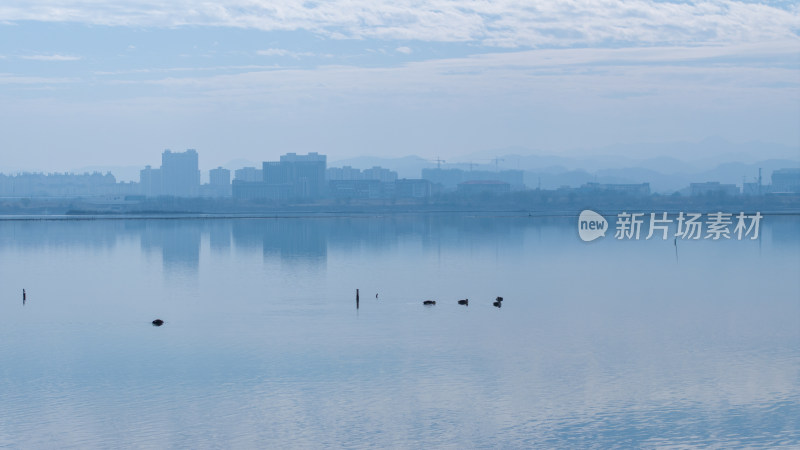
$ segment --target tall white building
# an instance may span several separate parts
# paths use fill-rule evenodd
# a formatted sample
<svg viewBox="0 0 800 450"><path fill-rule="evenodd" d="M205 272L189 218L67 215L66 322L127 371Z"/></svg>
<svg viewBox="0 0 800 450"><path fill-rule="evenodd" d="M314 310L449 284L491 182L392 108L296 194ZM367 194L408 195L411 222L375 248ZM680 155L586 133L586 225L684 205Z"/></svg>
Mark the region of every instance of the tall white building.
<svg viewBox="0 0 800 450"><path fill-rule="evenodd" d="M162 195L181 197L195 197L199 196L200 181L200 175L197 152L193 149L189 149L182 153L165 150L162 155L161 175L162 189Z"/></svg>

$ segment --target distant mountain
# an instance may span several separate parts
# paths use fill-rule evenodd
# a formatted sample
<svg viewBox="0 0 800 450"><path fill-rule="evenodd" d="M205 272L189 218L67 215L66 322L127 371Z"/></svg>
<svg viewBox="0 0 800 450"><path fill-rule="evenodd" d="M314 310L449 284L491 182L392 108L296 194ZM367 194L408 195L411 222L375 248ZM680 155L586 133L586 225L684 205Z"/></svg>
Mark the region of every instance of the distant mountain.
<svg viewBox="0 0 800 450"><path fill-rule="evenodd" d="M785 168L800 168L800 162L793 160L766 160L748 164L735 162L721 164L710 170L698 171L675 172L671 170L662 171L639 167L604 169L591 172L582 170L567 171L547 169L536 171L525 171L525 182L528 187L535 188L540 180L542 189L553 189L563 186L577 187L588 181L617 184L650 183L652 192L669 193L688 187L690 183L716 181L725 184L733 184L741 186L742 182L753 182L757 180L758 168L762 169L762 184L771 184L771 175L774 170Z"/></svg>
<svg viewBox="0 0 800 450"><path fill-rule="evenodd" d="M523 170L525 184L532 188L554 189L563 186L576 187L590 181L605 183L650 183L653 192L670 193L682 189L695 182L717 181L721 183L741 185L743 181L752 182L757 179L758 169L762 168L763 184L770 184L772 171L782 168L800 167L800 149L774 144L755 142L736 144L717 138L710 138L699 142L682 142L651 144L632 144L609 146L594 150L581 150L559 154L546 154L518 147L472 153L440 164L443 169L482 170ZM435 161L415 156L398 158L358 157L329 162L329 167L350 166L363 169L376 165L398 171L400 177L420 178L422 169L438 167Z"/></svg>
<svg viewBox="0 0 800 450"><path fill-rule="evenodd" d="M684 161L700 167L718 164L727 161L738 161L748 163L766 159L800 159L800 148L778 144L755 141L740 143L734 143L718 137L710 137L697 142L678 141L667 143L652 143L622 144L607 146L597 149L580 149L568 153L578 156L585 156L601 154L606 155L619 155L643 159L661 157L669 157Z"/></svg>
<svg viewBox="0 0 800 450"><path fill-rule="evenodd" d="M559 165L569 169L583 168L590 171L628 167L639 167L652 169L665 173L673 173L700 172L712 169L721 164L728 162L754 163L770 159L800 161L800 148L778 144L759 142L732 143L721 138L712 137L696 142L686 142L621 144L587 149L577 149L554 152L548 152L521 147L509 147L472 153L461 157L467 160L473 160L500 158L505 160L499 164L501 169L512 169L537 170L548 166Z"/></svg>

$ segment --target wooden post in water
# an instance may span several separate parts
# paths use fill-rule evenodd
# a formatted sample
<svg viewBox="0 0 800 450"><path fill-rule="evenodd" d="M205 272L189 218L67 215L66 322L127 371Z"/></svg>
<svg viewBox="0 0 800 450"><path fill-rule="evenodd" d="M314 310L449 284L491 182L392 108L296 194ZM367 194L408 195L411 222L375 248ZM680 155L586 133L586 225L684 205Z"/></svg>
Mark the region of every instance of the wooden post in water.
<svg viewBox="0 0 800 450"><path fill-rule="evenodd" d="M357 289L356 292L356 304L358 310L359 308L359 289Z"/></svg>

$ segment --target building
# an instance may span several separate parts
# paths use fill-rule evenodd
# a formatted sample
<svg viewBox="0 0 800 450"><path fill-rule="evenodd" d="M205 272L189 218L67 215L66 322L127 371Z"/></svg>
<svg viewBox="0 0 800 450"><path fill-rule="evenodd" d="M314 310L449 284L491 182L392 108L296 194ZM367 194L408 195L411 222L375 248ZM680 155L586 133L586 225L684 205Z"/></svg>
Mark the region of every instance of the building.
<svg viewBox="0 0 800 450"><path fill-rule="evenodd" d="M727 195L732 196L740 194L739 188L733 184L722 184L718 182L705 182L701 183L690 183L690 196L717 195Z"/></svg>
<svg viewBox="0 0 800 450"><path fill-rule="evenodd" d="M179 197L195 197L199 196L200 181L200 173L198 163L198 153L193 149L189 149L184 152L173 152L169 150L165 150L162 155L161 176L162 194L165 195Z"/></svg>
<svg viewBox="0 0 800 450"><path fill-rule="evenodd" d="M623 194L635 196L648 196L651 192L649 183L619 184L610 184L593 182L589 182L581 186L580 190L587 192L591 192L596 193L603 192Z"/></svg>
<svg viewBox="0 0 800 450"><path fill-rule="evenodd" d="M203 185L201 187L201 196L206 197L230 197L232 193L230 174L230 170L220 167L209 170L209 184Z"/></svg>
<svg viewBox="0 0 800 450"><path fill-rule="evenodd" d="M336 167L326 169L326 177L328 181L328 188L330 196L339 199L368 199L389 198L394 196L395 188L394 184L397 179L397 172L377 166L368 169L362 170L349 166L345 166L340 168Z"/></svg>
<svg viewBox="0 0 800 450"><path fill-rule="evenodd" d="M75 198L114 195L117 186L115 177L110 173L103 174L98 172L81 174L67 173L24 173L13 175L0 174L0 197L70 197Z"/></svg>
<svg viewBox="0 0 800 450"><path fill-rule="evenodd" d="M288 173L289 182L293 184L294 190L294 195L299 198L316 198L322 196L325 192L325 182L326 156L313 152L306 155L298 155L294 153L288 153L280 157L280 162L286 169Z"/></svg>
<svg viewBox="0 0 800 450"><path fill-rule="evenodd" d="M775 193L800 193L800 168L786 168L773 171L771 178L772 180L772 187L771 191Z"/></svg>
<svg viewBox="0 0 800 450"><path fill-rule="evenodd" d="M234 171L236 181L237 180L247 182L261 182L264 180L263 171L254 167L245 167Z"/></svg>
<svg viewBox="0 0 800 450"><path fill-rule="evenodd" d="M464 176L464 171L460 169L443 169L438 168L434 169L422 169L422 179L428 180L432 183L440 184L445 189L455 189L459 183L465 181Z"/></svg>
<svg viewBox="0 0 800 450"><path fill-rule="evenodd" d="M234 198L250 200L259 199L278 200L282 201L289 200L312 199L322 197L327 191L325 178L326 174L326 156L313 152L306 155L298 155L294 153L289 153L280 157L280 161L263 162L260 172L262 176L259 180L253 178L255 168L245 168L236 171L236 178L232 184L232 194Z"/></svg>
<svg viewBox="0 0 800 450"><path fill-rule="evenodd" d="M289 153L281 156L279 162L264 162L262 167L263 175L263 182L269 185L291 186L291 198L303 199L319 198L325 194L326 156L313 152L306 155L298 155L294 153Z"/></svg>
<svg viewBox="0 0 800 450"><path fill-rule="evenodd" d="M398 176L397 172L384 168L378 166L374 166L369 169L365 169L363 172L363 179L368 180L375 180L379 181L383 183L393 183L397 180Z"/></svg>
<svg viewBox="0 0 800 450"><path fill-rule="evenodd" d="M291 199L291 186L287 184L270 184L263 182L249 182L236 179L232 183L232 197L239 200L260 200L285 201Z"/></svg>
<svg viewBox="0 0 800 450"><path fill-rule="evenodd" d="M771 186L765 186L761 185L757 182L744 182L742 186L742 193L745 195L756 195L763 194L767 193Z"/></svg>
<svg viewBox="0 0 800 450"><path fill-rule="evenodd" d="M334 167L326 169L326 178L328 181L339 180L375 180L386 183L392 183L397 180L398 176L397 172L377 166L367 169L361 170L347 165L342 167Z"/></svg>
<svg viewBox="0 0 800 450"><path fill-rule="evenodd" d="M272 161L268 162L263 162L262 167L262 179L259 181L270 184L290 184L290 174L288 168L279 161Z"/></svg>
<svg viewBox="0 0 800 450"><path fill-rule="evenodd" d="M333 167L326 169L326 178L328 181L335 180L359 180L364 179L364 175L360 169L354 168L350 166L345 166L341 167Z"/></svg>
<svg viewBox="0 0 800 450"><path fill-rule="evenodd" d="M229 186L231 182L230 175L230 170L220 167L209 170L209 175L210 185L217 186Z"/></svg>
<svg viewBox="0 0 800 450"><path fill-rule="evenodd" d="M417 199L422 198L428 198L431 196L432 190L431 182L424 179L399 179L395 181L395 191L394 195L398 198L413 198Z"/></svg>
<svg viewBox="0 0 800 450"><path fill-rule="evenodd" d="M329 181L329 188L331 196L338 199L378 199L386 197L387 191L384 185L387 184L377 180L368 180L362 179L360 180L333 180Z"/></svg>
<svg viewBox="0 0 800 450"><path fill-rule="evenodd" d="M491 194L495 195L506 194L510 193L510 184L506 182L489 180L473 180L471 181L466 181L458 184L457 189L458 193L470 196L472 195L487 194Z"/></svg>
<svg viewBox="0 0 800 450"><path fill-rule="evenodd" d="M470 171L465 171L461 169L447 169L435 168L435 169L422 169L422 178L441 185L444 189L449 190L457 189L460 183L471 181L496 181L508 183L511 190L521 190L525 189L524 180L524 172L520 170L486 171L482 170Z"/></svg>
<svg viewBox="0 0 800 450"><path fill-rule="evenodd" d="M149 197L156 197L162 195L162 186L161 169L153 169L149 164L144 169L140 171L140 194Z"/></svg>

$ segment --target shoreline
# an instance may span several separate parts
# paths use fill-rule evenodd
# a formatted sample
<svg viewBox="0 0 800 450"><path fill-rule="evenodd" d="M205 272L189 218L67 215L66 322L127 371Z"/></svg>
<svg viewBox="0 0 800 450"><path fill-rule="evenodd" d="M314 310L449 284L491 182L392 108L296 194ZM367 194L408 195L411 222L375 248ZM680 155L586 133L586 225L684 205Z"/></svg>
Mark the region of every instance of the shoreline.
<svg viewBox="0 0 800 450"><path fill-rule="evenodd" d="M249 220L278 219L327 219L350 218L377 219L396 216L451 215L466 215L491 218L577 218L582 210L556 211L515 211L499 210L495 211L479 210L428 210L424 211L358 212L334 211L277 212L273 213L168 213L122 214L105 213L95 214L0 214L0 221L6 222L19 221L94 221L159 220ZM597 210L602 216L611 217L624 212L633 213L660 213L665 212L670 216L689 212L707 214L719 211L734 214L741 212L750 213L760 212L762 216L800 216L800 210L770 211L766 210L757 211L728 209L703 211L689 209L679 210L644 210L631 208L615 210Z"/></svg>

